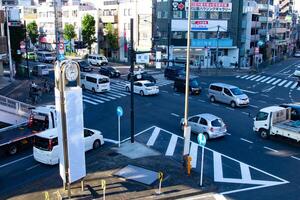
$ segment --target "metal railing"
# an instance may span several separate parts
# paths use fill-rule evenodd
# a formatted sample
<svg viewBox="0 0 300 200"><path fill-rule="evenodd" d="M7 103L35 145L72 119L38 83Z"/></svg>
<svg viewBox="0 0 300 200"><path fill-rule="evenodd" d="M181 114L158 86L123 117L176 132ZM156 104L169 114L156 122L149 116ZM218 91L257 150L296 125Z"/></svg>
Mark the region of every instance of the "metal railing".
<svg viewBox="0 0 300 200"><path fill-rule="evenodd" d="M0 110L20 116L25 117L29 117L31 110L34 106L18 101L4 96L0 95Z"/></svg>

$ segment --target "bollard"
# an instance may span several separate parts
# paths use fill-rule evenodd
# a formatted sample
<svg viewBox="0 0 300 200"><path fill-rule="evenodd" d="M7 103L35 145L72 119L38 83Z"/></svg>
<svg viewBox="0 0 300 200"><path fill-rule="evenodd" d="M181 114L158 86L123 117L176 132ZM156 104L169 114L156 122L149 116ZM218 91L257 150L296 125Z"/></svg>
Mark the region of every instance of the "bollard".
<svg viewBox="0 0 300 200"><path fill-rule="evenodd" d="M50 200L49 193L47 192L45 192L45 200Z"/></svg>
<svg viewBox="0 0 300 200"><path fill-rule="evenodd" d="M190 176L191 170L191 163L192 159L191 156L188 156L186 157L187 161L187 172L188 176Z"/></svg>
<svg viewBox="0 0 300 200"><path fill-rule="evenodd" d="M161 194L161 189L163 177L163 172L159 172L158 175L159 183L158 194Z"/></svg>
<svg viewBox="0 0 300 200"><path fill-rule="evenodd" d="M81 189L83 193L84 190L84 180L82 178L81 183Z"/></svg>
<svg viewBox="0 0 300 200"><path fill-rule="evenodd" d="M105 200L105 196L106 186L106 181L105 180L101 180L101 187L103 191L103 200Z"/></svg>

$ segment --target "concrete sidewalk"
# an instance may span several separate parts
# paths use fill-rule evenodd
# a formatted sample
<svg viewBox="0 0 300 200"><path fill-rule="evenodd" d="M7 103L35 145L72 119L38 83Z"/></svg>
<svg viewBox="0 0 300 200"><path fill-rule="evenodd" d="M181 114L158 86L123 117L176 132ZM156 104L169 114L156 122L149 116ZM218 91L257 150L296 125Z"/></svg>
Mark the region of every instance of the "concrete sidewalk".
<svg viewBox="0 0 300 200"><path fill-rule="evenodd" d="M121 148L108 146L89 152L87 159L87 175L84 180L84 191L81 190L81 183L78 182L71 185L71 191L72 199L103 199L103 191L101 187L101 181L106 180L106 200L156 199L191 199L216 200L221 198L215 196L216 187L211 180L204 178L203 187L199 187L199 174L192 171L191 176L187 176L186 171L182 164L153 150L143 144L126 142L122 144ZM58 174L58 169L54 173L43 179L33 181L22 188L14 192L14 194L5 194L5 198L25 200L38 199L45 199L45 194L49 195L50 199L67 199L67 192L62 189L62 184L61 179ZM113 175L128 164L157 172L161 171L165 174L162 184L162 194L157 195L158 184L158 180L151 185L147 185L142 183L130 180L115 175ZM133 159L128 157L128 153L133 155L138 152L138 158ZM136 151L131 151L133 147Z"/></svg>

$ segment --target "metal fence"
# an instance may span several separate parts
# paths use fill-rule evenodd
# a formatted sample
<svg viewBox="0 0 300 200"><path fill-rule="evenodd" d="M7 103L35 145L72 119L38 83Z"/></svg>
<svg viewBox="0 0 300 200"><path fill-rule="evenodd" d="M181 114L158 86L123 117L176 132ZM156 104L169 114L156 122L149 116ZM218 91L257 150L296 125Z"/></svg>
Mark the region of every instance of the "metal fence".
<svg viewBox="0 0 300 200"><path fill-rule="evenodd" d="M14 114L25 117L29 117L31 110L34 106L27 104L24 103L7 97L3 96L0 95L0 110L1 110Z"/></svg>

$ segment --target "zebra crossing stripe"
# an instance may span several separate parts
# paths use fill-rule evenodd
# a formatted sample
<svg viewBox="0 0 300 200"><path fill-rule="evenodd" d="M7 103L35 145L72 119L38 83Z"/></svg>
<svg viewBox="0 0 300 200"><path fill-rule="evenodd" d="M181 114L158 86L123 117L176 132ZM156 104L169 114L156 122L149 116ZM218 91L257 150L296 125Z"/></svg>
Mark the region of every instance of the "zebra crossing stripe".
<svg viewBox="0 0 300 200"><path fill-rule="evenodd" d="M108 98L114 100L117 98L110 96L109 95L107 92L106 95L102 94L98 94L97 96L99 97L99 96L104 98Z"/></svg>
<svg viewBox="0 0 300 200"><path fill-rule="evenodd" d="M300 90L300 87L298 87L297 90Z"/></svg>
<svg viewBox="0 0 300 200"><path fill-rule="evenodd" d="M97 103L90 101L86 99L83 99L83 102L89 103L95 105L99 105Z"/></svg>
<svg viewBox="0 0 300 200"><path fill-rule="evenodd" d="M116 94L123 96L127 96L128 94L128 93L118 90L117 90L113 88L112 87L110 91L114 93L118 93Z"/></svg>
<svg viewBox="0 0 300 200"><path fill-rule="evenodd" d="M274 85L275 85L283 79L280 79L276 80L276 81L271 84Z"/></svg>
<svg viewBox="0 0 300 200"><path fill-rule="evenodd" d="M98 99L106 101L111 101L111 99L104 98L97 95L87 94L86 93L87 96Z"/></svg>
<svg viewBox="0 0 300 200"><path fill-rule="evenodd" d="M155 128L152 133L152 134L147 143L147 146L153 146L159 134L160 130L160 128L156 127Z"/></svg>
<svg viewBox="0 0 300 200"><path fill-rule="evenodd" d="M167 150L165 154L167 156L173 156L177 142L178 138L178 136L174 134L173 133L169 143Z"/></svg>
<svg viewBox="0 0 300 200"><path fill-rule="evenodd" d="M262 77L259 75L255 77L250 79L252 81L256 79Z"/></svg>
<svg viewBox="0 0 300 200"><path fill-rule="evenodd" d="M287 80L283 80L282 82L278 84L278 86L282 86L286 81L287 83Z"/></svg>
<svg viewBox="0 0 300 200"><path fill-rule="evenodd" d="M271 79L271 77L267 77L267 78L259 82L263 82L262 83L267 81L267 80Z"/></svg>
<svg viewBox="0 0 300 200"><path fill-rule="evenodd" d="M113 97L117 98L121 98L122 96L118 94L112 93L114 92L110 90L107 94Z"/></svg>
<svg viewBox="0 0 300 200"><path fill-rule="evenodd" d="M246 80L247 80L254 77L255 76L257 75L252 75L246 78Z"/></svg>
<svg viewBox="0 0 300 200"><path fill-rule="evenodd" d="M293 81L289 81L284 87L286 88L293 83Z"/></svg>
<svg viewBox="0 0 300 200"><path fill-rule="evenodd" d="M199 145L193 142L191 144L190 151L190 155L192 159L191 164L192 164L192 168L196 168L197 162L198 146Z"/></svg>
<svg viewBox="0 0 300 200"><path fill-rule="evenodd" d="M258 79L255 81L260 81L266 77L267 76L263 76Z"/></svg>
<svg viewBox="0 0 300 200"><path fill-rule="evenodd" d="M118 89L123 90L125 89L125 85L123 86L115 85L113 85L110 87Z"/></svg>
<svg viewBox="0 0 300 200"><path fill-rule="evenodd" d="M249 76L250 75L245 75L240 78L243 79Z"/></svg>
<svg viewBox="0 0 300 200"><path fill-rule="evenodd" d="M92 101L100 103L104 103L105 102L91 97L89 97L85 95L83 95L83 97Z"/></svg>
<svg viewBox="0 0 300 200"><path fill-rule="evenodd" d="M272 81L276 80L276 78L272 78L272 79L267 82L267 83L271 83Z"/></svg>
<svg viewBox="0 0 300 200"><path fill-rule="evenodd" d="M291 87L291 89L295 89L298 83L296 81Z"/></svg>
<svg viewBox="0 0 300 200"><path fill-rule="evenodd" d="M236 78L240 78L242 76L238 75L237 74Z"/></svg>

